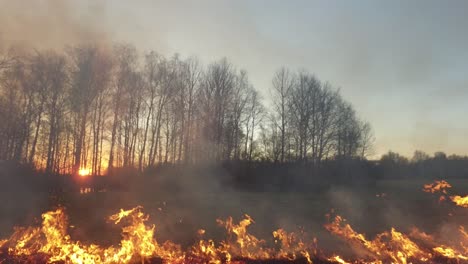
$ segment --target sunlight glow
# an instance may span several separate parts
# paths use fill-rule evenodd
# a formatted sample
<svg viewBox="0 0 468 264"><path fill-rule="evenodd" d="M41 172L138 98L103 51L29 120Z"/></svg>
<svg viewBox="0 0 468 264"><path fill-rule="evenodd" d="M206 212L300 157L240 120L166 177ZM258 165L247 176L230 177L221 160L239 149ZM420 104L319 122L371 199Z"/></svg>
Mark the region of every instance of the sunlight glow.
<svg viewBox="0 0 468 264"><path fill-rule="evenodd" d="M79 168L78 174L83 177L88 176L89 176L90 172L90 170L86 168L81 168L80 170Z"/></svg>

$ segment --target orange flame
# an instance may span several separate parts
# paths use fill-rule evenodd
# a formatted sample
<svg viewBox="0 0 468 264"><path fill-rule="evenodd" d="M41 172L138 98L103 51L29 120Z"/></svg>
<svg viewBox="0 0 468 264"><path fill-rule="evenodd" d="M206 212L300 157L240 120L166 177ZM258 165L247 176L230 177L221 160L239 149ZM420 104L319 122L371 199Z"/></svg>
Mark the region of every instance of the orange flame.
<svg viewBox="0 0 468 264"><path fill-rule="evenodd" d="M424 185L423 190L423 191L431 193L441 192L445 194L447 193L446 190L447 189L452 187L449 183L444 180L437 180L433 183L427 184Z"/></svg>
<svg viewBox="0 0 468 264"><path fill-rule="evenodd" d="M468 208L468 196L464 196L464 197L457 195L456 196L452 196L450 197L453 202L457 205L466 208Z"/></svg>
<svg viewBox="0 0 468 264"><path fill-rule="evenodd" d="M393 263L403 264L427 262L437 263L433 259L442 258L458 263L468 260L468 235L463 226L459 227L459 233L454 241L449 243L438 243L434 236L421 232L415 228L407 235L393 228L377 235L371 241L363 234L357 232L340 216L335 216L332 221L325 225L326 229L344 240L352 248L355 255L354 259L347 260L343 257L334 253L327 255L318 250L316 238L306 239L304 233L289 233L281 228L272 233L274 246L250 233L247 229L255 222L248 214L236 224L231 216L224 220L217 219L218 224L226 229L226 238L218 243L210 239L202 239L206 232L201 229L197 232L200 240L187 250L183 250L181 246L168 241L160 244L155 238L156 225L147 224L149 216L143 213L141 205L129 210L121 210L108 218L116 225L122 226L120 243L116 246L104 247L92 244L88 245L73 240L67 233L68 220L63 208L42 214L42 227L16 228L9 239L0 240L0 256L9 256L21 258L22 262L30 257L40 257L40 262L87 263L123 263L150 262L154 259L161 259L163 263L180 264L225 264L245 264L247 259L266 260L272 259L293 260L301 259L311 264L315 258L324 262L345 264L356 263ZM451 186L445 180L427 185L423 188L429 192L444 191ZM451 201L466 208L466 197L451 196ZM34 259L28 262L38 262Z"/></svg>
<svg viewBox="0 0 468 264"><path fill-rule="evenodd" d="M447 191L446 190L452 187L449 183L443 180L441 181L436 181L433 183L424 185L423 191L432 193L441 192L446 195L447 195ZM462 207L468 208L468 196L464 196L454 195L456 196L452 196L448 197L455 205ZM447 197L445 196L440 196L439 201L443 201L447 199Z"/></svg>
<svg viewBox="0 0 468 264"><path fill-rule="evenodd" d="M466 248L461 244L462 250L457 250L456 248L447 246L439 246L435 247L431 250L419 245L408 236L392 228L389 232L384 232L376 236L374 240L368 240L365 236L354 231L350 225L346 223L346 220L337 215L332 222L325 225L325 228L333 234L337 235L349 243L359 253L363 259L358 263L396 263L405 264L415 262L426 262L438 255L449 259L462 260L466 260ZM433 243L433 238L425 233L421 233L414 229L413 231L419 239ZM334 256L331 260L341 263L347 263L340 257ZM468 241L468 237L464 234L464 242Z"/></svg>
<svg viewBox="0 0 468 264"><path fill-rule="evenodd" d="M67 233L68 221L63 208L42 214L42 226L38 228L16 228L12 236L6 240L0 240L0 254L3 248L7 249L10 256L27 256L43 254L47 255L49 262L84 263L132 263L138 260L144 261L153 258L160 258L169 263L234 263L234 258L264 259L283 258L294 259L301 256L311 263L310 253L315 244L307 245L293 234L280 229L274 232L274 236L280 244L280 249L276 250L265 246L265 241L257 238L247 231L248 226L253 223L253 219L247 214L237 225L230 216L226 221L218 220L219 224L227 230L227 239L218 245L212 240L201 240L187 252L183 251L180 246L168 241L160 245L154 238L155 226L146 224L148 216L141 211L143 207L139 206L129 210L122 210L108 218L115 224L124 224L121 235L122 239L117 247L112 246L107 248L103 248L97 245L85 245L77 241L73 241ZM205 230L199 230L199 236L203 235Z"/></svg>

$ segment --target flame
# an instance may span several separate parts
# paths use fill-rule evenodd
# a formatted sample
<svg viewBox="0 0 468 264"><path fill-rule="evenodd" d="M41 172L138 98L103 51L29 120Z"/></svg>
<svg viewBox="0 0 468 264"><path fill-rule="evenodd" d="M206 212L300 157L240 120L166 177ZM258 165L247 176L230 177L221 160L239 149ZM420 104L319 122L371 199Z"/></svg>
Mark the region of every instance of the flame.
<svg viewBox="0 0 468 264"><path fill-rule="evenodd" d="M279 258L295 259L301 257L306 259L308 263L312 263L311 254L317 255L317 239L313 238L312 242L305 241L299 236L294 233L289 233L282 229L279 229L275 231L274 230L273 235L275 239L275 243L280 244L280 250L278 254Z"/></svg>
<svg viewBox="0 0 468 264"><path fill-rule="evenodd" d="M447 200L448 198L456 205L461 207L468 208L468 196L464 196L464 197L457 195L452 196L448 197L447 194L447 189L451 188L452 186L447 182L443 180L439 181L435 181L434 183L426 184L424 186L423 191L431 193L441 192L445 195L440 196L439 199L440 202Z"/></svg>
<svg viewBox="0 0 468 264"><path fill-rule="evenodd" d="M416 262L425 262L437 256L441 256L449 259L462 260L466 260L467 249L461 241L460 246L461 250L444 245L437 246L431 249L417 243L408 236L398 231L393 228L389 231L378 234L373 240L368 240L364 235L357 232L348 224L344 218L336 216L333 221L325 225L325 228L333 234L342 238L359 253L362 258L359 263L397 263L404 264ZM414 229L412 235L427 244L431 244L435 243L433 237ZM328 260L340 263L348 263L337 255ZM468 238L462 227L460 231L463 237L462 240L466 243Z"/></svg>
<svg viewBox="0 0 468 264"><path fill-rule="evenodd" d="M170 261L170 263L177 263L177 260L184 258L179 247L171 243L166 243L159 245L153 238L155 228L154 224L149 226L144 223L149 219L141 210L141 206L128 210L121 210L118 214L112 215L109 219L118 224L125 221L128 224L122 228L122 239L118 247L101 248L101 247L93 244L89 245L84 245L79 242L74 242L67 233L68 223L63 207L62 208L42 214L42 228L17 228L12 236L7 240L2 241L0 247L8 247L8 253L11 255L21 256L45 253L49 258L49 262L84 263L128 263L137 259L143 261L153 256L159 256Z"/></svg>
<svg viewBox="0 0 468 264"><path fill-rule="evenodd" d="M468 196L464 196L464 197L457 195L456 196L452 196L450 197L453 202L458 206L465 207L463 208L468 208Z"/></svg>
<svg viewBox="0 0 468 264"><path fill-rule="evenodd" d="M463 254L456 251L452 248L446 248L442 246L438 247L435 247L433 250L443 256L451 259L468 260L468 256L463 255Z"/></svg>
<svg viewBox="0 0 468 264"><path fill-rule="evenodd" d="M341 256L336 255L331 257L327 260L331 261L341 264L352 264L349 262L347 262L340 257Z"/></svg>
<svg viewBox="0 0 468 264"><path fill-rule="evenodd" d="M224 227L227 231L229 237L227 241L222 242L221 247L223 251L227 251L231 255L235 255L243 257L252 258L259 258L261 259L269 257L270 253L266 250L264 248L265 241L257 238L247 232L247 227L254 223L253 219L249 215L245 215L243 220L240 221L237 225L233 223L232 217L230 217L225 221L218 219L217 221L219 225Z"/></svg>
<svg viewBox="0 0 468 264"><path fill-rule="evenodd" d="M444 180L437 180L433 183L427 184L424 185L423 190L425 192L433 193L440 192L447 194L446 189L453 187L450 184Z"/></svg>
<svg viewBox="0 0 468 264"><path fill-rule="evenodd" d="M129 210L121 210L108 218L116 225L123 225L121 235L122 239L117 247L104 248L94 244L86 245L71 239L67 232L68 226L68 220L63 207L43 214L41 227L16 228L10 239L0 240L0 253L6 248L9 255L18 257L46 255L48 262L83 263L132 263L138 261L144 262L153 258L163 259L167 263L209 263L213 264L230 263L236 263L235 259L270 259L279 258L292 260L301 257L305 259L308 263L312 263L311 256L315 242L309 246L293 233L288 233L281 229L273 232L276 242L280 245L279 249L268 248L265 241L256 237L248 232L247 228L255 221L247 215L238 223L234 223L232 216L225 220L218 220L218 224L227 230L227 239L218 244L211 240L201 240L187 252L183 251L180 246L168 241L160 245L155 239L155 225L147 225L148 216L141 211L143 207L139 206ZM199 230L198 234L203 237L205 230Z"/></svg>
<svg viewBox="0 0 468 264"><path fill-rule="evenodd" d="M226 229L227 234L227 238L218 245L212 240L200 240L197 245L193 246L191 254L192 259L210 260L206 263L214 264L223 263L233 263L237 259L257 259L261 260L278 259L294 260L299 258L303 259L308 263L312 263L312 254L316 255L316 241L314 238L311 243L307 243L294 233L289 233L282 229L279 229L273 232L275 244L279 247L275 249L267 246L265 240L256 237L248 232L248 227L255 222L249 215L244 215L244 218L238 224L234 223L233 218L229 217L225 220L217 219L218 224ZM205 230L199 230L198 235L204 235Z"/></svg>
<svg viewBox="0 0 468 264"><path fill-rule="evenodd" d="M459 227L459 233L450 243L438 243L436 237L413 228L409 234L404 234L394 228L376 235L373 239L369 239L363 234L356 232L344 218L338 215L325 225L325 229L342 239L353 249L354 256L343 257L335 253L326 254L318 250L317 238L308 238L304 232L295 233L280 229L272 232L272 240L260 239L248 231L249 227L256 222L247 214L237 223L231 216L224 220L218 219L217 224L226 230L226 238L218 243L211 239L203 239L207 232L201 228L197 233L200 239L186 250L170 241L159 243L155 238L156 226L148 223L149 217L140 206L127 210L122 209L108 218L110 222L121 227L121 240L117 246L104 247L93 244L84 244L71 238L67 231L69 227L65 208L60 208L42 214L42 225L38 227L15 228L13 233L8 239L0 240L0 257L13 257L12 262L31 263L123 263L152 262L156 261L173 264L241 264L252 263L248 260L257 260L265 262L275 259L287 262L299 260L308 263L320 262L346 264L354 263L377 264L389 263L402 264L431 262L437 264L439 259L445 259L451 263L460 263L468 260L468 235L463 226ZM451 186L446 181L440 181L433 184L425 185L424 189L430 192L444 192ZM466 197L453 196L449 198L455 203L466 208ZM0 263L4 263L2 258Z"/></svg>
<svg viewBox="0 0 468 264"><path fill-rule="evenodd" d="M392 263L406 264L431 261L437 256L458 261L464 261L468 260L466 243L468 242L468 237L463 227L460 227L461 243L457 246L451 246L440 244L433 247L428 246L436 243L434 237L414 228L410 235L406 235L393 228L389 231L379 234L372 240L367 239L364 235L357 232L340 216L336 216L333 221L324 226L331 233L344 239L354 248L358 258L354 260L346 260L341 256L334 254L327 258L317 251L317 239L303 240L303 234L289 233L281 228L273 232L275 247L268 247L266 241L258 238L248 232L248 227L255 222L247 215L238 223L234 222L232 217L222 220L217 220L218 224L227 230L226 239L219 243L212 240L201 239L186 252L179 246L171 242L159 243L154 238L156 227L147 223L149 216L144 214L141 206L128 210L121 210L108 218L115 224L123 226L119 245L106 248L93 244L87 245L72 240L67 233L68 221L63 207L43 214L41 227L16 228L10 239L0 240L0 255L5 248L10 256L20 256L23 260L30 256L46 256L46 261L50 263L60 262L69 263L122 263L151 262L154 258L163 259L163 263L186 264L220 264L224 263L239 264L248 263L247 259L267 260L272 259L296 260L301 259L308 263L313 263L313 259L320 258L329 262L342 264L359 263L373 264ZM197 234L201 237L205 235L205 230L199 230Z"/></svg>

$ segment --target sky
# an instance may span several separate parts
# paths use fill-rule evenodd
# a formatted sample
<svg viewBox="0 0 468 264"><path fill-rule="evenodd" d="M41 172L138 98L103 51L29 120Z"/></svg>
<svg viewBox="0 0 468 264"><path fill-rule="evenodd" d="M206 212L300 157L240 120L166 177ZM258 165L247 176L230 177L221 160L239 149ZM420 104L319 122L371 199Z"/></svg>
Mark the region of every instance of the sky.
<svg viewBox="0 0 468 264"><path fill-rule="evenodd" d="M372 124L376 138L375 149L376 157L390 150L411 157L415 149L431 153L443 151L449 154L468 154L468 20L468 1L395 0L391 1L369 0L351 1L325 0L321 1L241 0L233 1L223 0L173 1L143 0L128 1L122 0L49 0L16 1L0 0L0 41L31 43L44 47L51 47L83 39L126 42L133 44L143 51L155 50L168 56L177 52L184 57L197 56L205 64L226 56L238 69L246 69L252 83L267 101L274 71L285 65L293 70L306 70L339 88L343 96L354 105L360 117Z"/></svg>

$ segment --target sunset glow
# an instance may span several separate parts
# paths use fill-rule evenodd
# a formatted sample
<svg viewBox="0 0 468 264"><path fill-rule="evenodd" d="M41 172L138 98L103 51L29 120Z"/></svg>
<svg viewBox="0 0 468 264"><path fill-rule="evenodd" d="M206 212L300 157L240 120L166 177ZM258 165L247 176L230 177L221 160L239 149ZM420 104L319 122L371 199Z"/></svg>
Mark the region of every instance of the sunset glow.
<svg viewBox="0 0 468 264"><path fill-rule="evenodd" d="M90 172L90 170L86 168L81 168L80 170L79 168L78 174L83 177L89 176Z"/></svg>

